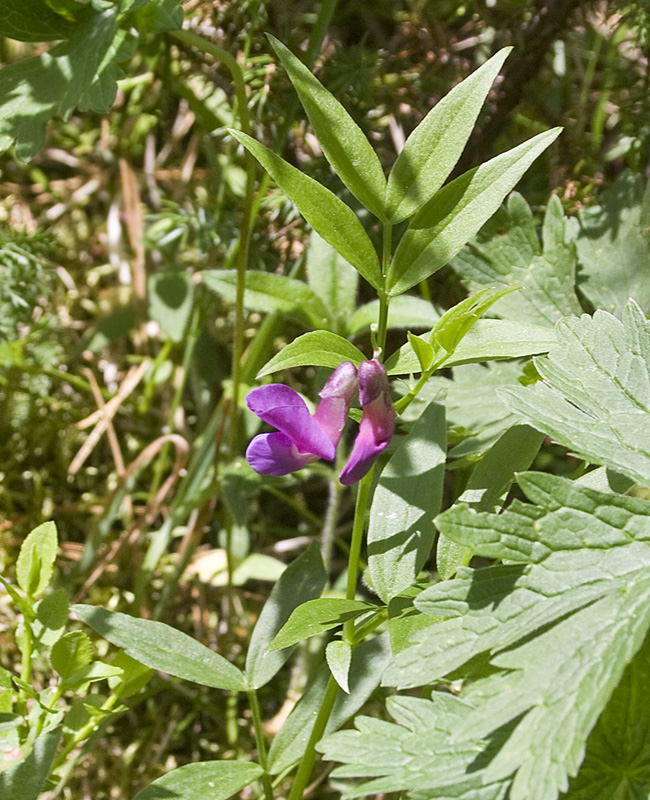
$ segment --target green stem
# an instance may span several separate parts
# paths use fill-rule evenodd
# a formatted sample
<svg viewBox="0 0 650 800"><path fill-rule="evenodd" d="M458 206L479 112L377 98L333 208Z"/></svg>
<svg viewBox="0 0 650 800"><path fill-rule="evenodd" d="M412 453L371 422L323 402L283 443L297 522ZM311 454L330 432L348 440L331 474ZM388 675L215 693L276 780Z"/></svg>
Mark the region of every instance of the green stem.
<svg viewBox="0 0 650 800"><path fill-rule="evenodd" d="M67 757L80 743L86 739L98 728L102 721L92 717L83 727L79 729L68 743L58 755L51 773L54 773L58 767L66 761ZM100 707L101 711L109 711L115 704L119 698L118 693L113 693Z"/></svg>
<svg viewBox="0 0 650 800"><path fill-rule="evenodd" d="M356 593L360 558L363 536L365 513L370 493L374 468L371 469L358 485L352 534L348 564L346 599L354 600ZM344 627L344 640L350 642L354 635L354 620L349 620Z"/></svg>
<svg viewBox="0 0 650 800"><path fill-rule="evenodd" d="M27 683L31 683L32 659L32 654L33 644L31 624L26 615L24 615L23 632L23 641L21 671L20 677L23 682Z"/></svg>
<svg viewBox="0 0 650 800"><path fill-rule="evenodd" d="M379 312L377 334L377 344L381 351L379 356L382 361L385 360L385 351L389 305L390 297L382 290L379 294L380 307ZM383 223L382 250L382 257L381 261L382 275L385 283L392 254L392 226L390 222Z"/></svg>
<svg viewBox="0 0 650 800"><path fill-rule="evenodd" d="M289 795L287 800L301 800L310 777L315 758L315 746L322 737L333 707L338 691L338 686L334 678L330 676L325 696L301 761Z"/></svg>
<svg viewBox="0 0 650 800"><path fill-rule="evenodd" d="M268 765L266 748L266 744L262 730L261 713L257 692L254 688L247 691L253 721L259 764L263 768L264 773L261 778L262 783L266 800L273 800L273 789L270 776L268 773Z"/></svg>

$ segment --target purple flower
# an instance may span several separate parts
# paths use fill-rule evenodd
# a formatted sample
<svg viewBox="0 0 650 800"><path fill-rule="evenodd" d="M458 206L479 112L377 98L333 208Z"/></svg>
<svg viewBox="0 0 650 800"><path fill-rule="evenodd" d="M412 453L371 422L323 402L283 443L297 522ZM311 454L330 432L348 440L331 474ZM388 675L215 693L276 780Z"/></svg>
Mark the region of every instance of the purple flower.
<svg viewBox="0 0 650 800"><path fill-rule="evenodd" d="M320 393L321 400L313 417L302 399L292 388L279 384L272 384L254 389L246 397L248 407L265 422L277 428L277 432L254 436L247 449L246 457L252 468L262 474L281 476L302 468L307 464L322 458L333 461L352 400L358 391L357 370L351 362L344 362L334 372Z"/></svg>
<svg viewBox="0 0 650 800"><path fill-rule="evenodd" d="M341 484L348 485L356 483L367 473L376 459L387 446L393 436L395 421L395 412L391 398L385 368L379 361L373 359L361 363L358 370L359 395L363 413L358 434L350 457L340 476Z"/></svg>

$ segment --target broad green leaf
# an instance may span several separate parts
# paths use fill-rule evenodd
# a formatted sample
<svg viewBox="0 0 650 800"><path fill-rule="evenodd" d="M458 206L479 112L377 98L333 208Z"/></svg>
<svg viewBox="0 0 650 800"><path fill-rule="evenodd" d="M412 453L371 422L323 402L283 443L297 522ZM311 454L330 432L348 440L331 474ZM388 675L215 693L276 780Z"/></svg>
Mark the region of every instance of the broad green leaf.
<svg viewBox="0 0 650 800"><path fill-rule="evenodd" d="M628 299L633 298L646 314L650 313L650 284L647 279L647 266L650 259L650 242L648 238L648 212L650 208L650 188L644 187L642 175L628 171L621 175L611 189L603 194L602 206L596 205L581 209L577 220L570 220L570 234L576 245L580 267L580 292L585 295L595 308L601 308L621 318Z"/></svg>
<svg viewBox="0 0 650 800"><path fill-rule="evenodd" d="M504 48L495 55L439 101L410 135L393 166L388 179L386 204L390 220L395 224L410 216L429 200L440 188L458 160L472 131L478 115L493 82L512 48Z"/></svg>
<svg viewBox="0 0 650 800"><path fill-rule="evenodd" d="M604 311L597 311L593 317L568 318L556 324L558 343L545 358L536 359L536 367L543 380L530 387L509 387L502 390L500 395L509 408L525 421L591 462L602 464L645 485L650 486L650 324L634 301L629 301L621 320Z"/></svg>
<svg viewBox="0 0 650 800"><path fill-rule="evenodd" d="M518 425L507 430L487 452L474 469L463 492L458 500L479 511L494 511L502 497L509 488L517 473L529 468L543 441L545 435L525 425ZM440 534L436 549L436 564L438 573L443 580L453 576L459 567L468 565L473 554L471 547L459 544Z"/></svg>
<svg viewBox="0 0 650 800"><path fill-rule="evenodd" d="M376 289L382 288L383 280L376 250L353 211L329 190L282 159L256 140L239 131L230 130L231 134L258 160L317 233L350 263Z"/></svg>
<svg viewBox="0 0 650 800"><path fill-rule="evenodd" d="M434 326L440 317L438 310L429 302L411 295L401 295L392 299L389 305L387 323L387 328L429 328ZM348 319L348 331L350 335L354 335L370 327L370 325L378 321L380 305L379 301L375 300L360 306Z"/></svg>
<svg viewBox="0 0 650 800"><path fill-rule="evenodd" d="M403 592L391 599L388 605L388 626L392 653L396 654L410 645L412 636L418 631L433 624L437 624L441 619L419 612L414 605L414 600L425 587L419 583L411 586Z"/></svg>
<svg viewBox="0 0 650 800"><path fill-rule="evenodd" d="M37 800L41 794L47 780L62 732L61 726L42 734L35 739L31 752L18 764L12 768L0 771L0 797L10 800Z"/></svg>
<svg viewBox="0 0 650 800"><path fill-rule="evenodd" d="M352 648L348 642L338 640L334 640L327 644L325 653L327 664L334 678L341 689L348 694L350 693L349 684L349 673L351 664L352 652Z"/></svg>
<svg viewBox="0 0 650 800"><path fill-rule="evenodd" d="M339 323L336 332L343 334L348 330L347 322L356 307L359 274L336 250L314 231L310 235L309 243L306 254L306 272L308 285L323 301L333 317Z"/></svg>
<svg viewBox="0 0 650 800"><path fill-rule="evenodd" d="M82 691L87 684L104 680L119 678L122 674L122 670L118 667L114 665L110 665L99 661L95 661L82 667L68 675L62 681L62 685L69 689L71 688L77 691Z"/></svg>
<svg viewBox="0 0 650 800"><path fill-rule="evenodd" d="M189 636L163 623L134 617L88 605L74 605L71 610L97 632L111 643L121 648L131 657L152 668L164 671L171 675L207 686L241 692L245 687L244 675L235 665Z"/></svg>
<svg viewBox="0 0 650 800"><path fill-rule="evenodd" d="M64 589L57 589L44 596L34 607L36 617L32 624L32 633L35 648L50 647L58 640L63 633L67 624L69 613L69 595Z"/></svg>
<svg viewBox="0 0 650 800"><path fill-rule="evenodd" d="M263 312L279 311L300 316L303 320L307 319L311 326L318 328L328 328L330 323L330 312L318 295L304 282L277 274L260 272L247 272L244 304L247 308ZM210 289L230 302L235 302L237 275L235 270L206 270L201 273L203 283Z"/></svg>
<svg viewBox="0 0 650 800"><path fill-rule="evenodd" d="M275 585L255 625L251 637L246 660L246 678L250 688L259 689L271 680L291 654L292 649L269 651L268 646L296 608L306 601L319 597L328 580L317 543L312 543L309 548L286 569Z"/></svg>
<svg viewBox="0 0 650 800"><path fill-rule="evenodd" d="M550 800L567 787L567 775L576 772L584 753L584 741L622 676L626 664L641 647L650 626L650 504L645 500L587 489L563 478L540 473L527 473L519 477L520 486L532 504L515 501L499 515L476 512L461 504L440 515L436 522L443 533L460 544L471 546L478 555L510 562L477 570L461 569L458 579L442 582L422 592L414 602L423 613L449 618L416 634L413 645L399 653L383 679L388 685L417 686L432 683L480 656L489 657L493 669L483 679L467 685L460 697L475 708L451 736L458 744L491 735L510 725L509 737L485 766L484 783L512 778L510 800Z"/></svg>
<svg viewBox="0 0 650 800"><path fill-rule="evenodd" d="M498 289L516 284L519 288L515 294L505 296L495 304L493 311L500 316L520 323L551 326L564 316L579 315L582 310L575 293L576 269L575 245L565 243L565 220L560 199L552 195L546 210L543 228L543 248L540 244L531 209L521 195L514 192L508 200L485 225L477 236L452 260L451 265L462 277L469 280L473 288L488 287Z"/></svg>
<svg viewBox="0 0 650 800"><path fill-rule="evenodd" d="M571 780L569 790L562 800L640 800L650 794L650 729L646 698L647 688L650 684L650 639L647 638L643 647L627 667L620 682L588 739L585 758L577 776Z"/></svg>
<svg viewBox="0 0 650 800"><path fill-rule="evenodd" d="M115 62L128 54L123 48L127 33L118 30L119 7L115 6L92 16L75 25L70 37L43 54L5 66L0 73L0 153L16 142L16 155L22 160L30 159L44 144L46 123L54 116L67 119L76 107L101 112L108 110L113 102L117 88L116 80L122 75Z"/></svg>
<svg viewBox="0 0 650 800"><path fill-rule="evenodd" d="M42 42L70 38L76 24L57 14L46 5L43 0L3 0L2 16L0 20L0 35L25 42Z"/></svg>
<svg viewBox="0 0 650 800"><path fill-rule="evenodd" d="M340 103L312 74L308 68L274 37L269 35L269 39L277 55L288 74L297 92L325 155L339 177L361 203L380 219L385 219L384 200L386 189L386 182L380 161L364 134Z"/></svg>
<svg viewBox="0 0 650 800"><path fill-rule="evenodd" d="M305 602L296 608L273 640L270 646L270 650L278 650L292 645L309 637L341 625L345 622L356 618L370 611L377 610L377 606L362 601L350 600L343 598L320 598Z"/></svg>
<svg viewBox="0 0 650 800"><path fill-rule="evenodd" d="M132 800L226 800L239 792L263 774L263 769L256 763L237 761L207 761L187 764L168 773L155 781L137 794Z"/></svg>
<svg viewBox="0 0 650 800"><path fill-rule="evenodd" d="M483 319L476 322L459 343L450 357L444 361L444 367L487 361L493 359L518 358L547 352L557 341L555 331L551 328L501 320ZM422 370L418 357L410 344L405 344L387 360L386 367L388 375L418 373ZM432 331L417 337L425 342L429 341Z"/></svg>
<svg viewBox="0 0 650 800"><path fill-rule="evenodd" d="M440 511L446 458L446 432L444 406L431 402L392 455L379 477L372 502L368 532L368 565L374 591L386 603L413 583L432 550L435 533L433 518Z"/></svg>
<svg viewBox="0 0 650 800"><path fill-rule="evenodd" d="M438 192L415 216L400 241L388 271L386 287L390 295L399 295L446 265L496 211L501 203L535 159L543 152L560 133L560 129L556 128L541 134L457 178Z"/></svg>
<svg viewBox="0 0 650 800"><path fill-rule="evenodd" d="M159 324L160 328L172 342L177 343L182 341L188 324L192 308L194 284L189 273L176 270L155 273L149 277L148 282L149 314L150 318Z"/></svg>
<svg viewBox="0 0 650 800"><path fill-rule="evenodd" d="M505 740L505 732L498 732L487 741L478 739L457 743L451 738L454 732L472 712L472 707L451 694L434 692L430 700L406 696L387 698L387 709L397 724L371 717L360 716L355 719L356 730L341 731L322 740L318 748L326 759L343 763L332 772L334 777L367 779L345 794L350 797L382 795L386 793L408 793L408 797L437 800L505 800L508 795L508 784L502 781L485 784L483 766Z"/></svg>
<svg viewBox="0 0 650 800"><path fill-rule="evenodd" d="M387 635L383 634L374 638L365 639L353 649L349 677L349 694L339 691L324 733L330 733L338 729L357 713L378 686L382 675L390 659L390 649ZM329 674L328 668L322 668L317 677L301 698L273 740L268 755L270 774L280 774L297 762L303 757L306 745L311 734L326 691Z"/></svg>
<svg viewBox="0 0 650 800"><path fill-rule="evenodd" d="M69 678L91 662L93 655L93 646L89 637L82 631L71 631L66 633L53 645L50 655L50 661L54 670L64 679Z"/></svg>
<svg viewBox="0 0 650 800"><path fill-rule="evenodd" d="M365 359L364 354L357 348L344 338L333 333L325 331L313 331L298 337L289 343L264 366L257 375L257 379L280 370L300 366L321 366L335 369L344 361L350 361L357 366Z"/></svg>
<svg viewBox="0 0 650 800"><path fill-rule="evenodd" d="M16 574L18 585L30 597L35 597L43 593L50 581L57 552L58 544L57 530L54 522L45 522L33 530L26 538L21 546L16 566Z"/></svg>
<svg viewBox="0 0 650 800"><path fill-rule="evenodd" d="M182 0L146 0L134 14L134 21L138 31L143 33L148 32L158 33L181 29L183 21L183 15Z"/></svg>

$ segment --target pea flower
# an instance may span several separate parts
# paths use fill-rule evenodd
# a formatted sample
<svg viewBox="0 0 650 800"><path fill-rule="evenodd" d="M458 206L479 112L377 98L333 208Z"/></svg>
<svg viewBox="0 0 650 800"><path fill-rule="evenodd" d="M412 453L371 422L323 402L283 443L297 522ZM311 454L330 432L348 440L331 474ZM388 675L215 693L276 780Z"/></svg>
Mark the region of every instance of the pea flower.
<svg viewBox="0 0 650 800"><path fill-rule="evenodd" d="M395 423L395 410L390 396L388 380L384 366L375 359L360 363L358 372L359 396L363 414L358 433L349 459L339 478L342 484L349 485L356 483L367 473L376 459L387 446L393 435Z"/></svg>
<svg viewBox="0 0 650 800"><path fill-rule="evenodd" d="M280 476L293 472L321 458L333 461L352 400L358 391L357 370L351 362L343 362L332 374L320 393L321 400L313 417L302 398L290 387L280 384L271 384L254 389L248 393L246 400L248 407L265 422L277 428L276 432L257 435L251 441L246 451L246 458L253 469L262 474Z"/></svg>

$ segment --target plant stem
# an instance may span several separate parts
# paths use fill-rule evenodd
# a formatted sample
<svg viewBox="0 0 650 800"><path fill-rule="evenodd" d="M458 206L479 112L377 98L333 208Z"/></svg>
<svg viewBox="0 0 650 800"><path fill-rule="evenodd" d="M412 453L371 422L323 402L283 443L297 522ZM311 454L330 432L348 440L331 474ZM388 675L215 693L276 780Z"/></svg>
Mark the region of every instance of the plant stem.
<svg viewBox="0 0 650 800"><path fill-rule="evenodd" d="M379 294L380 307L379 312L377 334L377 343L381 351L379 357L382 361L385 360L385 351L388 315L390 297L382 290ZM384 284L386 278L392 254L392 226L390 222L385 222L383 226L381 267Z"/></svg>
<svg viewBox="0 0 650 800"><path fill-rule="evenodd" d="M346 599L353 600L355 597L357 584L359 563L363 538L365 514L371 488L374 468L371 469L358 485L352 534L348 564ZM344 624L344 641L352 642L354 633L354 621L350 620Z"/></svg>
<svg viewBox="0 0 650 800"><path fill-rule="evenodd" d="M270 776L267 771L268 766L266 745L262 729L261 714L258 696L256 689L247 691L253 721L258 757L258 761L264 772L260 780L263 787L266 800L273 800L273 790Z"/></svg>
<svg viewBox="0 0 650 800"><path fill-rule="evenodd" d="M301 761L289 795L287 800L300 800L308 783L315 758L315 746L322 737L333 707L338 691L338 686L334 678L330 676L325 696Z"/></svg>

